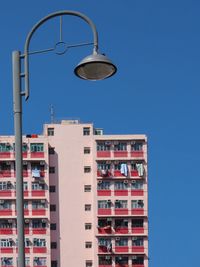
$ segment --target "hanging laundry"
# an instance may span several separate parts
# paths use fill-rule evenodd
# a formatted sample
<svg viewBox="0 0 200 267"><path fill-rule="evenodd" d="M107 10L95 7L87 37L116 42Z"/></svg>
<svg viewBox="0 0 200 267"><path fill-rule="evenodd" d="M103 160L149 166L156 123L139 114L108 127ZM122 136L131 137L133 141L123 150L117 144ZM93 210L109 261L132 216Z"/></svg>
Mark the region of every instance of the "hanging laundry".
<svg viewBox="0 0 200 267"><path fill-rule="evenodd" d="M110 241L107 245L107 250L108 252L112 252L112 243Z"/></svg>
<svg viewBox="0 0 200 267"><path fill-rule="evenodd" d="M144 174L144 168L142 163L136 163L136 166L138 173L139 176L143 176Z"/></svg>
<svg viewBox="0 0 200 267"><path fill-rule="evenodd" d="M40 178L41 174L40 176L40 170L39 170L36 168L32 170L32 177L39 178Z"/></svg>
<svg viewBox="0 0 200 267"><path fill-rule="evenodd" d="M124 176L128 176L128 168L127 164L123 163L122 163L120 167L120 170L121 174L126 175Z"/></svg>

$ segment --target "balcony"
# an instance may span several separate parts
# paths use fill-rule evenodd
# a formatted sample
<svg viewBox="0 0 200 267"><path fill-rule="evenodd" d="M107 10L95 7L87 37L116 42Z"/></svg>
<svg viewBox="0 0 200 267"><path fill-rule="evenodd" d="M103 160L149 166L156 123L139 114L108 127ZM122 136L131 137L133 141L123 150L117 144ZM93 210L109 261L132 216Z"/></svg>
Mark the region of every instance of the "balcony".
<svg viewBox="0 0 200 267"><path fill-rule="evenodd" d="M44 158L44 152L32 152L30 153L31 157L32 158Z"/></svg>
<svg viewBox="0 0 200 267"><path fill-rule="evenodd" d="M32 231L33 234L40 234L38 235L42 234L46 234L46 228L33 228Z"/></svg>
<svg viewBox="0 0 200 267"><path fill-rule="evenodd" d="M47 248L45 247L33 247L33 253L47 253Z"/></svg>
<svg viewBox="0 0 200 267"><path fill-rule="evenodd" d="M111 177L112 177L112 175L111 170L98 170L97 172L97 176L100 177L104 178Z"/></svg>
<svg viewBox="0 0 200 267"><path fill-rule="evenodd" d="M32 211L32 215L35 216L45 216L46 214L46 209L33 209Z"/></svg>
<svg viewBox="0 0 200 267"><path fill-rule="evenodd" d="M128 209L126 208L117 208L114 210L115 214L116 215L128 215Z"/></svg>
<svg viewBox="0 0 200 267"><path fill-rule="evenodd" d="M103 189L105 190L97 190L97 195L100 196L111 196L111 190Z"/></svg>
<svg viewBox="0 0 200 267"><path fill-rule="evenodd" d="M4 209L0 210L0 217L3 217L12 216L12 209Z"/></svg>
<svg viewBox="0 0 200 267"><path fill-rule="evenodd" d="M119 158L129 157L128 156L128 152L126 151L114 151L114 157Z"/></svg>
<svg viewBox="0 0 200 267"><path fill-rule="evenodd" d="M0 228L0 235L12 235L13 233L13 229L11 228Z"/></svg>
<svg viewBox="0 0 200 267"><path fill-rule="evenodd" d="M99 208L98 211L98 215L111 215L111 208Z"/></svg>
<svg viewBox="0 0 200 267"><path fill-rule="evenodd" d="M32 195L34 197L45 197L45 190L32 190L31 196Z"/></svg>
<svg viewBox="0 0 200 267"><path fill-rule="evenodd" d="M98 250L99 253L105 253L110 252L110 250L109 252L107 246L101 245L99 245Z"/></svg>
<svg viewBox="0 0 200 267"><path fill-rule="evenodd" d="M12 191L10 190L0 190L0 198L9 197L13 196L12 195Z"/></svg>
<svg viewBox="0 0 200 267"><path fill-rule="evenodd" d="M115 252L118 253L125 253L129 252L129 247L127 246L115 246Z"/></svg>
<svg viewBox="0 0 200 267"><path fill-rule="evenodd" d="M142 246L132 246L132 252L135 253L144 253L144 247Z"/></svg>
<svg viewBox="0 0 200 267"><path fill-rule="evenodd" d="M114 195L117 196L128 196L128 190L124 189L119 189L121 190L114 190Z"/></svg>
<svg viewBox="0 0 200 267"><path fill-rule="evenodd" d="M102 158L107 158L111 157L111 151L97 151L97 157Z"/></svg>
<svg viewBox="0 0 200 267"><path fill-rule="evenodd" d="M139 177L139 174L137 170L131 170L131 177Z"/></svg>
<svg viewBox="0 0 200 267"><path fill-rule="evenodd" d="M142 189L132 189L131 192L131 196L144 196L144 190Z"/></svg>
<svg viewBox="0 0 200 267"><path fill-rule="evenodd" d="M11 170L2 170L4 171L0 171L0 178L9 177L11 177Z"/></svg>

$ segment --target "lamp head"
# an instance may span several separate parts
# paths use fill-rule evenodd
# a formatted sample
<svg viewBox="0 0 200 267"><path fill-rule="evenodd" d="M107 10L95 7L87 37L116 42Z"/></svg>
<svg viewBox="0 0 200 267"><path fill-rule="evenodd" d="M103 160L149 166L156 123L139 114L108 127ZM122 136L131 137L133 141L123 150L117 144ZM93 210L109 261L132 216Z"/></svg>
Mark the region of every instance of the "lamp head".
<svg viewBox="0 0 200 267"><path fill-rule="evenodd" d="M102 80L107 78L110 77L116 73L117 69L115 65L104 55L100 54L94 54L96 53L93 54L88 56L83 59L76 67L74 71L75 74L80 78L87 80Z"/></svg>

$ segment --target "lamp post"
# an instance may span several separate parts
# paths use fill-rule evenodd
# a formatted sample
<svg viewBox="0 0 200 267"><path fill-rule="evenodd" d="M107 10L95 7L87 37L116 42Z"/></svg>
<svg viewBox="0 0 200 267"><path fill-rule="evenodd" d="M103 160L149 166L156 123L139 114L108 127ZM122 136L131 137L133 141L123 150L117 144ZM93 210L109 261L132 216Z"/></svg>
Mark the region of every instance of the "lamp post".
<svg viewBox="0 0 200 267"><path fill-rule="evenodd" d="M79 77L86 80L101 80L112 76L117 70L116 66L104 55L100 54L98 51L98 36L95 25L88 17L81 13L75 11L63 10L65 11L60 11L50 14L39 21L31 30L27 36L24 49L24 54L21 54L20 51L13 51L12 57L13 65L13 88L14 110L15 148L16 184L16 199L18 242L18 267L25 267L25 257L24 234L24 203L23 180L23 173L22 168L23 164L22 151L22 97L24 96L27 101L29 97L29 55L32 54L48 52L55 50L58 45L62 44L65 49L59 54L63 54L68 48L77 47L85 45L93 45L93 53L82 60L75 68L74 73ZM67 45L62 39L62 16L69 15L78 17L88 23L92 30L93 34L93 42L71 45ZM60 39L54 48L44 50L29 52L29 44L34 33L44 22L56 17L60 17ZM22 60L24 64L24 73L21 72ZM22 82L24 82L24 91L22 91Z"/></svg>

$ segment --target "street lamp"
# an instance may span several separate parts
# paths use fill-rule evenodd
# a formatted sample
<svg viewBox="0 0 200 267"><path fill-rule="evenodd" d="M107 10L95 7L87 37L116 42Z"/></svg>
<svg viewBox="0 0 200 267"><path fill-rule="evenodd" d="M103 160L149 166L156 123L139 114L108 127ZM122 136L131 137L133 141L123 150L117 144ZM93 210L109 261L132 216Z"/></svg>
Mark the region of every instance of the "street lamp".
<svg viewBox="0 0 200 267"><path fill-rule="evenodd" d="M101 80L114 75L117 70L116 66L104 55L98 53L98 36L95 25L88 17L81 13L75 11L63 10L65 11L60 11L50 14L39 21L31 30L27 36L24 49L24 54L21 54L20 51L14 51L12 55L13 65L13 87L14 109L15 146L16 181L16 199L18 242L18 267L25 267L25 258L24 235L24 204L23 181L23 175L22 168L23 164L22 151L22 96L25 96L25 100L28 100L29 96L29 55L32 54L48 52L55 50L58 45L63 45L65 49L57 54L64 54L68 48L76 47L93 44L93 53L82 60L75 68L74 73L79 77L86 80ZM93 43L86 43L71 45L67 45L62 39L62 16L66 15L70 15L78 17L84 20L91 27L93 34ZM60 41L56 44L54 48L44 50L29 52L29 44L34 33L42 24L48 20L60 16ZM24 73L21 72L22 59L24 63ZM23 78L24 80L24 91L22 91L21 86Z"/></svg>

